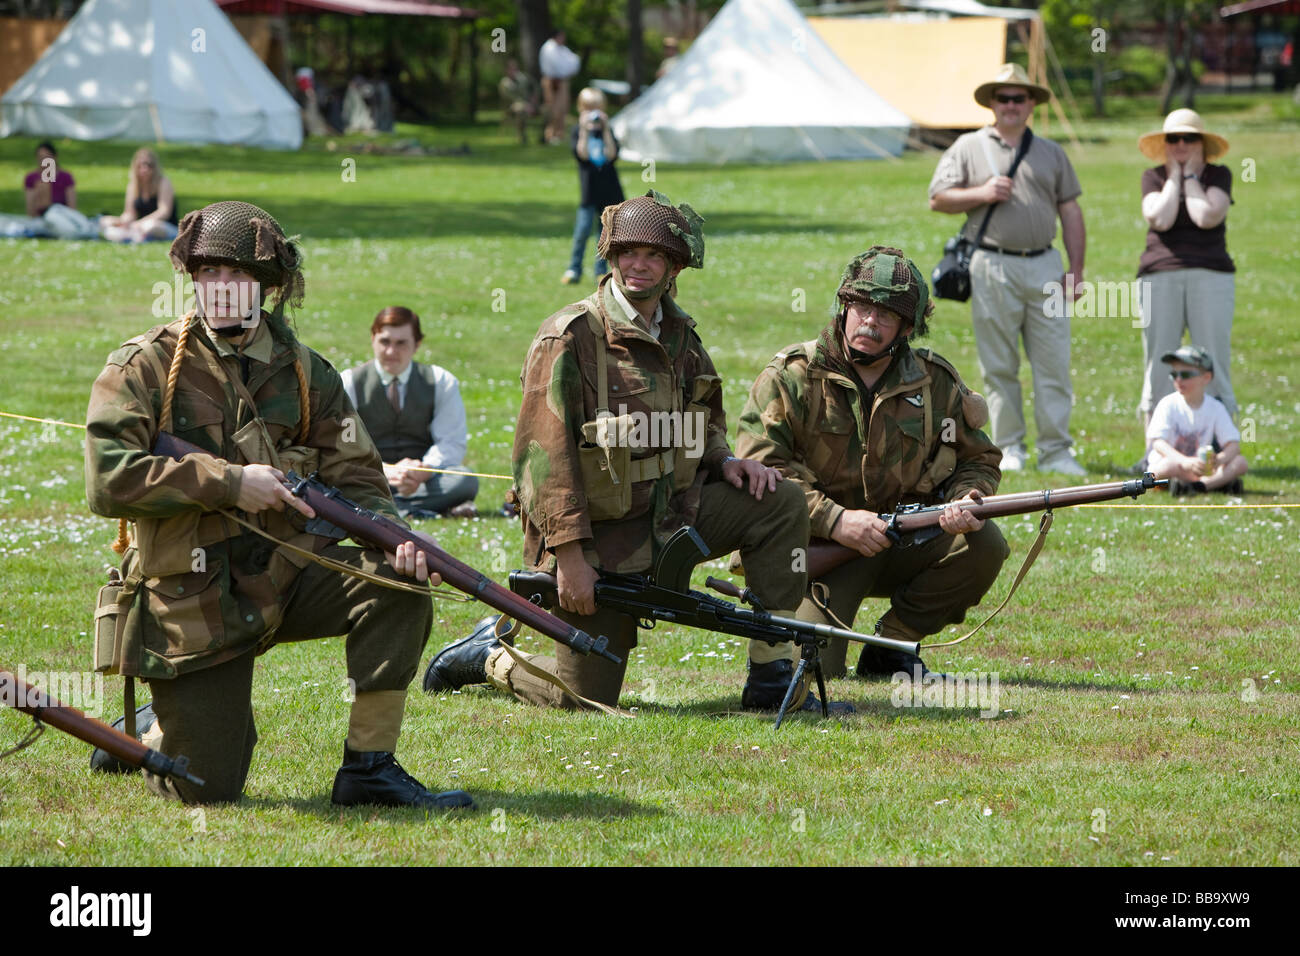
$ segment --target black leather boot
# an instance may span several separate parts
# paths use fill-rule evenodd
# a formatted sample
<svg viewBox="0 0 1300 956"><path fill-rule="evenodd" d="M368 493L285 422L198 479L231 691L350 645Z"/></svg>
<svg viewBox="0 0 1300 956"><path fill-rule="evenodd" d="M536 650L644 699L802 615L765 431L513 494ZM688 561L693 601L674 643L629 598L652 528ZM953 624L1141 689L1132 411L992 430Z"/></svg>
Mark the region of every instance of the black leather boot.
<svg viewBox="0 0 1300 956"><path fill-rule="evenodd" d="M345 742L343 763L336 775L331 796L331 803L342 806L367 805L410 806L425 809L447 809L474 808L474 803L469 794L459 789L434 794L403 769L392 752L359 752L351 750Z"/></svg>
<svg viewBox="0 0 1300 956"><path fill-rule="evenodd" d="M748 661L748 675L742 694L742 709L776 712L780 707L793 677L795 664L786 658L762 664ZM809 692L799 710L806 712L821 712L821 703L814 693ZM856 710L846 702L828 702L829 713L834 715L851 714Z"/></svg>
<svg viewBox="0 0 1300 956"><path fill-rule="evenodd" d="M422 686L426 693L435 694L469 685L487 683L485 664L492 651L499 647L501 642L495 635L495 628L500 615L481 619L470 635L445 647L432 659L425 672Z"/></svg>
<svg viewBox="0 0 1300 956"><path fill-rule="evenodd" d="M917 680L931 672L920 657L899 651L864 645L856 669L857 676L868 679L890 678L897 672L905 672L910 679Z"/></svg>
<svg viewBox="0 0 1300 956"><path fill-rule="evenodd" d="M100 748L94 748L90 760L90 768L94 771L108 773L130 773L138 771L138 767L124 762ZM156 723L156 717L152 708L152 701L136 708L136 738L140 739ZM118 731L125 731L125 716L114 721L111 726Z"/></svg>

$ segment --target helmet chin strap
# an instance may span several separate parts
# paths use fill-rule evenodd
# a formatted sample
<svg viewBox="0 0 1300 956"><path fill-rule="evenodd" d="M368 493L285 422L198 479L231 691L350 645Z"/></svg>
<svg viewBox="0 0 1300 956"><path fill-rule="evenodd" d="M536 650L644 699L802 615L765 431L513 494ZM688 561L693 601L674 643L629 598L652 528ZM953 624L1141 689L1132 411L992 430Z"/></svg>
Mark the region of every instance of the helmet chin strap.
<svg viewBox="0 0 1300 956"><path fill-rule="evenodd" d="M899 346L898 337L896 334L894 341L886 350L873 354L867 353L846 344L847 351L852 362L856 364L873 364L884 358L894 356Z"/></svg>
<svg viewBox="0 0 1300 956"><path fill-rule="evenodd" d="M664 277L653 287L638 290L630 288L626 283L620 270L616 266L611 264L611 271L613 275L613 280L625 297L631 301L642 301L660 297L665 293L673 278L671 267L665 271Z"/></svg>

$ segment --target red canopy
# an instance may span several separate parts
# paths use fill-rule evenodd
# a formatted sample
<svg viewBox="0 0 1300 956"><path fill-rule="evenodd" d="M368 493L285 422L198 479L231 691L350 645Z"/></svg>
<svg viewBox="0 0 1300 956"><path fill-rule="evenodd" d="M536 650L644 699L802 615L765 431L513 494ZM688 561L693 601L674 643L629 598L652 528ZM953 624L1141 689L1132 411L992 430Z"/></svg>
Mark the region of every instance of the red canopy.
<svg viewBox="0 0 1300 956"><path fill-rule="evenodd" d="M447 5L427 3L422 0L216 0L217 4L228 14L271 14L275 15L331 12L352 15L381 14L426 16L443 18L476 19L481 15L478 11Z"/></svg>
<svg viewBox="0 0 1300 956"><path fill-rule="evenodd" d="M1221 8L1220 13L1221 18L1226 18L1245 13L1266 11L1272 13L1286 15L1300 13L1300 0L1246 0L1248 1Z"/></svg>

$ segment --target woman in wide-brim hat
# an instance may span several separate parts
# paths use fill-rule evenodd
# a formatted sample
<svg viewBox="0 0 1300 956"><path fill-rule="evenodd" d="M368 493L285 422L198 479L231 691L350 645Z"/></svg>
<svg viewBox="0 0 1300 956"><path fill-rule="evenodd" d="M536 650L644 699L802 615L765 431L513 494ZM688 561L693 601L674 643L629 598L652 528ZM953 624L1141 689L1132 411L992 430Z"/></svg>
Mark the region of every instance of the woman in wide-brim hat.
<svg viewBox="0 0 1300 956"><path fill-rule="evenodd" d="M1159 357L1182 344L1183 330L1188 330L1192 344L1205 348L1211 354L1216 372L1210 389L1235 416L1237 406L1229 374L1230 337L1235 297L1235 267L1226 249L1226 217L1231 201L1232 174L1228 167L1208 162L1225 154L1230 146L1225 137L1207 130L1200 115L1192 109L1177 109L1167 116L1161 129L1138 138L1140 152L1161 164L1144 171L1142 178L1142 214L1149 227L1137 274L1142 283L1143 333L1145 376L1139 410L1148 423L1154 406L1174 388Z"/></svg>

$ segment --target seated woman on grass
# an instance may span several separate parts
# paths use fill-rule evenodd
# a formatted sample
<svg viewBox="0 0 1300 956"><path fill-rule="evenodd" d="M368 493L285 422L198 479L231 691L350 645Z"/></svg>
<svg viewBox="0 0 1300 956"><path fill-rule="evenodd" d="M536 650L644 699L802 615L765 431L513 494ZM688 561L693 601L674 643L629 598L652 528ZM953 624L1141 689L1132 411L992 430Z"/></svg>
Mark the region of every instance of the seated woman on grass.
<svg viewBox="0 0 1300 956"><path fill-rule="evenodd" d="M171 240L176 237L178 219L176 199L171 181L164 175L157 155L152 149L142 147L134 155L126 189L123 215L117 217L105 216L100 219L101 236L110 241L139 243L149 240Z"/></svg>

